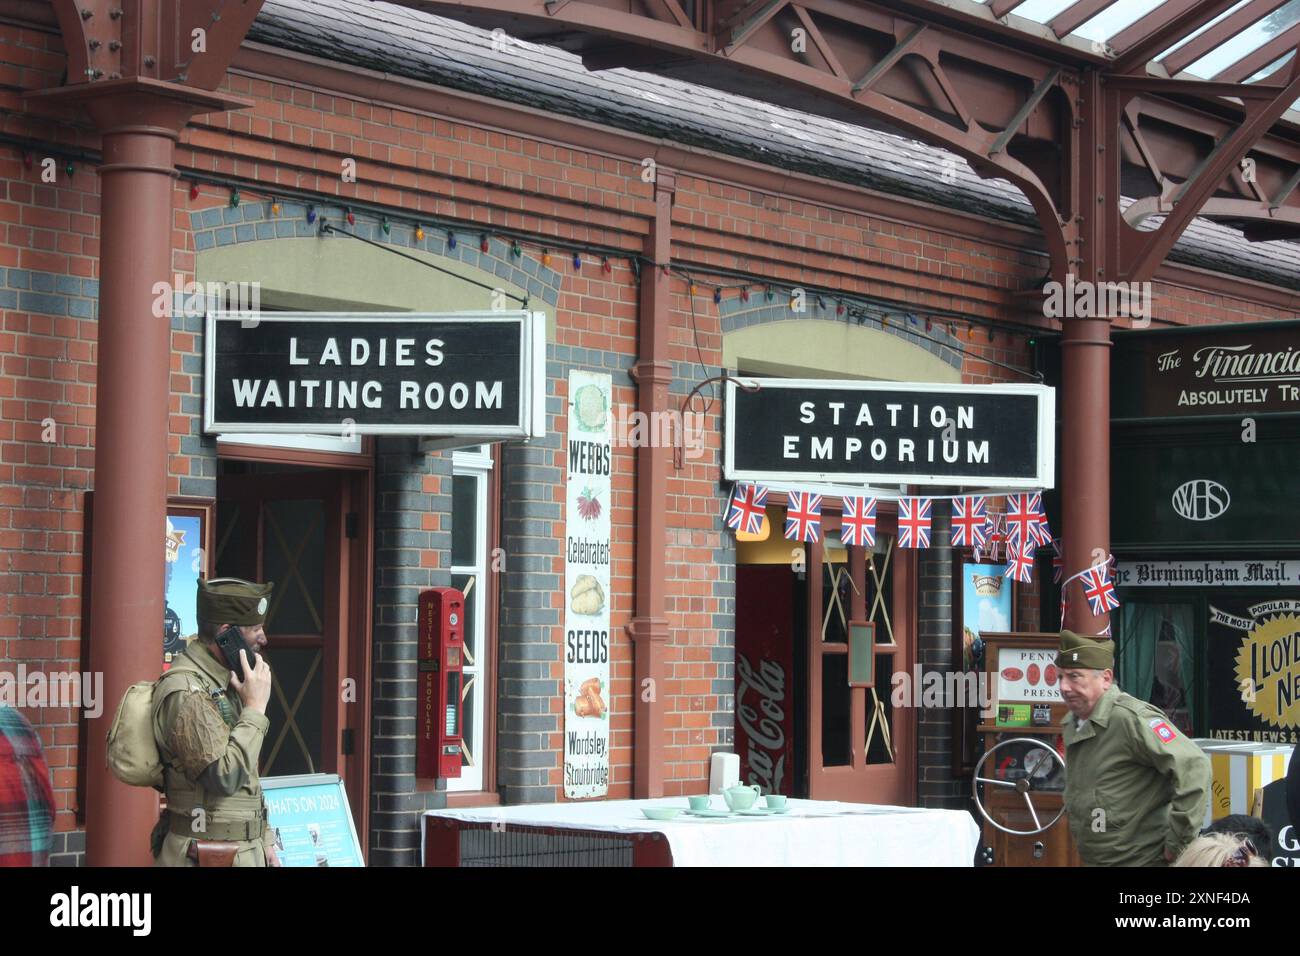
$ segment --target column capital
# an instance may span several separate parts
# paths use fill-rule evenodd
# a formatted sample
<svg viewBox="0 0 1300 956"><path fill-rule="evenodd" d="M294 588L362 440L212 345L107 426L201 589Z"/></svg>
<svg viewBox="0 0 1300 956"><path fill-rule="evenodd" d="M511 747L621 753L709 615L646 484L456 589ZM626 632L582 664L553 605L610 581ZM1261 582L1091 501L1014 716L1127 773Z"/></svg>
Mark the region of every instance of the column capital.
<svg viewBox="0 0 1300 956"><path fill-rule="evenodd" d="M251 99L187 87L143 77L133 77L86 84L71 85L27 93L24 99L33 107L75 108L86 111L102 135L127 132L138 132L169 136L175 141L193 116L207 113L250 108L255 104Z"/></svg>

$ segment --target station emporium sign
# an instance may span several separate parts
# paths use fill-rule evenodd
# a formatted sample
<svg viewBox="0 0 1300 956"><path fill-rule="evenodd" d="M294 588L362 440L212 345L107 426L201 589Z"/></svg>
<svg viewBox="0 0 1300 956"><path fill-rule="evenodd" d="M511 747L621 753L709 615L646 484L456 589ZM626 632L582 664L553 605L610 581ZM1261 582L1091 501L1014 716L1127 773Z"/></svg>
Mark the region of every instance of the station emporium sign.
<svg viewBox="0 0 1300 956"><path fill-rule="evenodd" d="M481 437L486 439L542 437L545 433L545 313L526 311L440 313L214 312L206 317L204 427L206 433L370 434Z"/></svg>
<svg viewBox="0 0 1300 956"><path fill-rule="evenodd" d="M833 482L843 484L880 483L1037 489L1053 487L1055 421L1054 392L1049 386L1024 384L974 385L740 377L740 382L758 389L750 390L731 378L727 381L723 476L729 480Z"/></svg>

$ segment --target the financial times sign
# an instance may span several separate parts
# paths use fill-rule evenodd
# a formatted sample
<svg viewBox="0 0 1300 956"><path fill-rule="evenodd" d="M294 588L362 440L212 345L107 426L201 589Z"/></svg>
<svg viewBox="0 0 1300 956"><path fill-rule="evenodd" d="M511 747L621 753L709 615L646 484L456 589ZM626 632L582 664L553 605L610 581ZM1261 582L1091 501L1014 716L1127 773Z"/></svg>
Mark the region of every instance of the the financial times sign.
<svg viewBox="0 0 1300 956"><path fill-rule="evenodd" d="M377 313L215 313L206 319L205 430L211 433L395 434L496 438L539 437L544 434L545 313L518 311L444 314Z"/></svg>
<svg viewBox="0 0 1300 956"><path fill-rule="evenodd" d="M760 386L752 392L727 381L724 476L730 480L813 481L1019 488L1049 488L1053 486L1054 426L1054 391L1042 385L955 385L755 378L743 380Z"/></svg>

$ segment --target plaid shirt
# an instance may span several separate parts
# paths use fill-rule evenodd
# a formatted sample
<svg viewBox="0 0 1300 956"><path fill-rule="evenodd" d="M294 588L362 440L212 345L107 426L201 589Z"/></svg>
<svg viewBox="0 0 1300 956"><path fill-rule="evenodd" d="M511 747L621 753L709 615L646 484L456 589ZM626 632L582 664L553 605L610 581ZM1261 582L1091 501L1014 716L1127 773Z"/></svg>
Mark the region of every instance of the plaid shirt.
<svg viewBox="0 0 1300 956"><path fill-rule="evenodd" d="M25 717L16 709L0 705L0 866L47 866L51 845L55 806L51 776L43 754L39 738Z"/></svg>

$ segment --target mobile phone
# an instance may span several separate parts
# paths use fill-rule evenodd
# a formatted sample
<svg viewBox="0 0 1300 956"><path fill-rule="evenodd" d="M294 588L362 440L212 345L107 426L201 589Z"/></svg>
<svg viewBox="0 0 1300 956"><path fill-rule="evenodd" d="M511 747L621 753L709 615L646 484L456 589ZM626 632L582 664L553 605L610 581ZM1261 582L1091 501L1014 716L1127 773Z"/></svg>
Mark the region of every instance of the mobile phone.
<svg viewBox="0 0 1300 956"><path fill-rule="evenodd" d="M216 642L222 651L230 668L241 682L245 680L240 654L241 649L245 651L251 665L256 666L256 660L254 652L248 650L238 626L234 625L228 625L217 634Z"/></svg>

